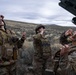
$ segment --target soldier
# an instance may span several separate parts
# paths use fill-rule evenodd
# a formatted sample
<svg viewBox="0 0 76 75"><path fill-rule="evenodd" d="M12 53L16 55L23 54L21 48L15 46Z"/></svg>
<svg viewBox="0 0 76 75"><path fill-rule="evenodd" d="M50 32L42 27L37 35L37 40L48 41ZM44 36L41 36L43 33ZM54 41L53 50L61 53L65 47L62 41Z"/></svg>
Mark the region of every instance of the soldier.
<svg viewBox="0 0 76 75"><path fill-rule="evenodd" d="M73 43L76 39L76 31L71 30L73 29L68 29L68 30L62 33L60 37L60 42L63 46L67 46L69 48L70 47L71 48L75 45ZM66 51L61 50L61 54L66 53L64 52L68 52Z"/></svg>
<svg viewBox="0 0 76 75"><path fill-rule="evenodd" d="M41 25L40 25L36 27L35 31L36 33L33 37L33 43L35 51L34 56L34 63L35 61L34 65L35 75L44 75L44 74L46 67L47 63L46 65L47 61L50 61L51 60L51 50L50 43L47 37L46 38L44 32L45 34L45 26ZM50 62L50 63L51 63L52 62Z"/></svg>
<svg viewBox="0 0 76 75"><path fill-rule="evenodd" d="M16 75L12 73L12 67L13 69L15 65L14 65L17 58L17 50L22 47L23 43L24 43L25 37L26 34L24 32L20 40L11 30L7 30L6 27L6 25L3 19L4 19L4 16L2 15L0 15L0 75ZM11 66L12 65L14 66Z"/></svg>
<svg viewBox="0 0 76 75"><path fill-rule="evenodd" d="M60 50L59 62L58 65L59 63L58 69L60 70L59 74L60 72L60 75L62 74L65 75L72 75L73 73L71 71L70 65L68 57L68 54L70 50L70 46L72 45L72 41L74 41L74 38L75 34L73 34L73 30L72 29L68 29L68 30L62 33L60 37L60 43L62 44L62 48Z"/></svg>

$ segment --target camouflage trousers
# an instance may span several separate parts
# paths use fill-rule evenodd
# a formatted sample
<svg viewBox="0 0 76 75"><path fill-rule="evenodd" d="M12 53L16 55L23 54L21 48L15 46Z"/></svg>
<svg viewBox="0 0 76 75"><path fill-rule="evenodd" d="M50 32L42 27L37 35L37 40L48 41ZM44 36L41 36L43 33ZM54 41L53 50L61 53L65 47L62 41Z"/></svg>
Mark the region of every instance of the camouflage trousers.
<svg viewBox="0 0 76 75"><path fill-rule="evenodd" d="M49 59L39 58L35 56L34 59L34 64L33 62L34 70L34 75L44 75L45 73L45 69L51 67L51 57L47 58Z"/></svg>
<svg viewBox="0 0 76 75"><path fill-rule="evenodd" d="M0 67L0 75L16 75L16 66L14 65L10 65L12 66L6 66Z"/></svg>
<svg viewBox="0 0 76 75"><path fill-rule="evenodd" d="M24 61L24 59L21 59L21 58L17 60L17 75L27 75L28 71L28 66Z"/></svg>
<svg viewBox="0 0 76 75"><path fill-rule="evenodd" d="M59 67L57 71L57 74L55 75L76 75L76 74L72 68L71 67L70 65L68 68L62 69Z"/></svg>

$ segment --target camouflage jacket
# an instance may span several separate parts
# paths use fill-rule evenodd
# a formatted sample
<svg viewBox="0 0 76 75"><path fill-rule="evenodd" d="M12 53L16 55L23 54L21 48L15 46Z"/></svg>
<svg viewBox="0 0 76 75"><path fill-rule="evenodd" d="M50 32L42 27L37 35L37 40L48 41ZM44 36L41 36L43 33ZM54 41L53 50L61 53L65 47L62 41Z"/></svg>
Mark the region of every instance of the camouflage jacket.
<svg viewBox="0 0 76 75"><path fill-rule="evenodd" d="M62 70L68 69L69 62L68 61L68 54L66 54L61 56L60 57L59 64L59 68Z"/></svg>
<svg viewBox="0 0 76 75"><path fill-rule="evenodd" d="M33 41L35 52L35 56L42 57L40 58L47 57L51 56L51 50L50 43L48 39L49 38L45 38L47 37L40 35L42 34L37 34L33 36Z"/></svg>
<svg viewBox="0 0 76 75"><path fill-rule="evenodd" d="M71 52L68 56L69 61L71 66L76 73L76 49L76 48L74 48L70 51L75 50L75 51Z"/></svg>
<svg viewBox="0 0 76 75"><path fill-rule="evenodd" d="M0 29L0 59L4 58L11 59L12 59L13 53L13 49L17 50L18 48L22 47L22 45L24 41L25 40L21 39L19 40L13 32L12 34L9 30L9 32L5 32L4 30Z"/></svg>

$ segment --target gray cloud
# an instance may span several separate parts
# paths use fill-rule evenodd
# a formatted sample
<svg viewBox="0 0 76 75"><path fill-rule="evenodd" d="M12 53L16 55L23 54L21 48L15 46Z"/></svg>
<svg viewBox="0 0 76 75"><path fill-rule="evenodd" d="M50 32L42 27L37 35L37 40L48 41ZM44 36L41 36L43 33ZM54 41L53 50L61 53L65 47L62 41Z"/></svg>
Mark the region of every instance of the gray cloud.
<svg viewBox="0 0 76 75"><path fill-rule="evenodd" d="M62 25L65 21L65 24L67 20L71 20L73 16L72 14L71 14L67 11L62 8L58 5L59 1L60 0L14 0L16 1L12 0L0 0L0 14L3 14L5 17L5 19L9 19L14 20L22 21L35 23L50 24L54 23L55 24L59 24ZM73 25L69 22L70 24L68 25Z"/></svg>

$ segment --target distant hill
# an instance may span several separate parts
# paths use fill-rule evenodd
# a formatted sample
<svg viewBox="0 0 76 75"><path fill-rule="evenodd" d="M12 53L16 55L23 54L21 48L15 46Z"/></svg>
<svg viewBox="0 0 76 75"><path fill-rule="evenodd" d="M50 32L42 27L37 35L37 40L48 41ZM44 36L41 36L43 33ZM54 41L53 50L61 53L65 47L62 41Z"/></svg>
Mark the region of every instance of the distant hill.
<svg viewBox="0 0 76 75"><path fill-rule="evenodd" d="M34 32L35 27L39 24L30 23L17 21L9 20L5 20L6 23L8 28L13 28L11 29L17 30L18 29L22 31L26 31L27 33L28 29L30 33L33 29ZM56 30L61 31L61 32L70 28L74 29L75 31L76 29L75 27L68 27L64 26L64 27L53 24L49 25L45 25L47 30ZM31 30L31 31L30 32L30 30Z"/></svg>

